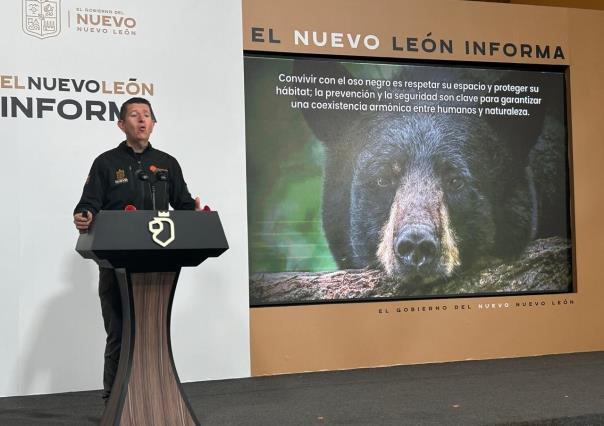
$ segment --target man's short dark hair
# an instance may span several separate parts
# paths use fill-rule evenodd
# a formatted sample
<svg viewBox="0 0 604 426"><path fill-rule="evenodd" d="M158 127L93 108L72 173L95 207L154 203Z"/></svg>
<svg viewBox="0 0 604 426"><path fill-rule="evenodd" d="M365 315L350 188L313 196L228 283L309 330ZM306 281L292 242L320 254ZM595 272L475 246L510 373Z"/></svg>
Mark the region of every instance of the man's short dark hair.
<svg viewBox="0 0 604 426"><path fill-rule="evenodd" d="M157 122L156 118L151 105L147 99L139 97L133 97L124 102L121 106L119 116L121 120L125 120L126 116L127 109L127 105L134 104L144 104L148 106L150 111L152 120L155 122Z"/></svg>

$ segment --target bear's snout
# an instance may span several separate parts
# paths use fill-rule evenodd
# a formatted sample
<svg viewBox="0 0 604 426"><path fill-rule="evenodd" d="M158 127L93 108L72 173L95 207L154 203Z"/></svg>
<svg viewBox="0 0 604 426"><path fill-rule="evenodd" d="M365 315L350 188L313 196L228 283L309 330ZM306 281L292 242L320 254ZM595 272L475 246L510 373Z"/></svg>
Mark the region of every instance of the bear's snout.
<svg viewBox="0 0 604 426"><path fill-rule="evenodd" d="M382 228L376 254L377 259L387 274L407 283L430 283L442 278L448 277L461 265L457 240L450 218L449 211L442 189L434 177L417 180L407 176L394 197L387 220Z"/></svg>
<svg viewBox="0 0 604 426"><path fill-rule="evenodd" d="M439 251L438 247L438 243L434 233L428 226L421 224L411 224L403 227L397 236L394 246L397 260L401 264L401 269L410 273L417 272L421 274L428 273L434 270L434 264Z"/></svg>

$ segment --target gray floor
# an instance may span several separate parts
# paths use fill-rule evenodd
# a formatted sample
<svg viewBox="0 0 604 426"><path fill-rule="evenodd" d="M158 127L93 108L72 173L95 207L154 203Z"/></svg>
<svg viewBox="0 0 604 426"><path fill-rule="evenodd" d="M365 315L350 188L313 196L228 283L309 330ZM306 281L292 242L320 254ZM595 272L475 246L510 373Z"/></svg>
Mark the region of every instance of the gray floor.
<svg viewBox="0 0 604 426"><path fill-rule="evenodd" d="M185 390L201 423L209 425L447 425L604 425L604 352L587 353L503 360L479 361L302 374L185 384ZM97 423L103 410L99 392L83 392L0 399L0 425L84 425Z"/></svg>

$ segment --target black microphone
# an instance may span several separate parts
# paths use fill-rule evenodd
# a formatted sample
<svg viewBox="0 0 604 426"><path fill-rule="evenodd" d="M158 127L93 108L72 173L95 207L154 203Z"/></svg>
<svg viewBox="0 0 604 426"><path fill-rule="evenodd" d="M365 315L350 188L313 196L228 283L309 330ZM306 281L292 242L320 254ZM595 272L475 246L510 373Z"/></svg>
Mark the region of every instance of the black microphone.
<svg viewBox="0 0 604 426"><path fill-rule="evenodd" d="M168 171L166 170L158 169L155 173L158 181L168 181Z"/></svg>
<svg viewBox="0 0 604 426"><path fill-rule="evenodd" d="M159 168L155 165L151 165L149 168L150 171L155 174L156 178L156 180L161 181L167 181L168 179L168 170Z"/></svg>
<svg viewBox="0 0 604 426"><path fill-rule="evenodd" d="M151 198L152 204L151 209L155 211L155 194L154 187L151 183L150 178L150 174L145 170L140 168L135 171L136 177L143 183L142 188L142 205L145 210L145 184L149 185L149 190L151 194Z"/></svg>
<svg viewBox="0 0 604 426"><path fill-rule="evenodd" d="M135 173L138 179L144 182L145 182L149 181L150 176L149 175L146 171L142 169L138 169Z"/></svg>
<svg viewBox="0 0 604 426"><path fill-rule="evenodd" d="M159 205L159 209L168 210L169 199L168 192L168 170L159 168L154 165L150 165L149 170L154 174L156 182L160 182L163 186L163 191L160 190ZM153 186L154 195L155 197L155 188Z"/></svg>

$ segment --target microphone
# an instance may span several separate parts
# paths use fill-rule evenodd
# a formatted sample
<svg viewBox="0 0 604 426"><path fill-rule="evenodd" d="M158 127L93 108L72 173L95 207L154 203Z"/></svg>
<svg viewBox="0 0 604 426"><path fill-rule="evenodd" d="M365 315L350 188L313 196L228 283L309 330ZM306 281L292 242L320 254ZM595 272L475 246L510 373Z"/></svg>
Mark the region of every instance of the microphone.
<svg viewBox="0 0 604 426"><path fill-rule="evenodd" d="M149 180L150 176L149 175L146 171L142 169L138 169L135 173L138 179L144 182L150 181Z"/></svg>
<svg viewBox="0 0 604 426"><path fill-rule="evenodd" d="M134 172L136 176L143 184L142 187L142 202L143 210L145 207L145 184L148 184L152 199L152 210L155 210L155 200L154 187L155 186L151 185L149 173L145 170L140 168Z"/></svg>
<svg viewBox="0 0 604 426"><path fill-rule="evenodd" d="M155 175L155 182L161 182L163 187L163 191L160 190L159 194L160 196L157 204L159 209L167 210L169 202L168 189L168 170L159 168L154 165L150 165L149 170ZM155 186L152 184L152 188L154 200L154 210L155 208Z"/></svg>
<svg viewBox="0 0 604 426"><path fill-rule="evenodd" d="M169 171L165 170L158 169L156 173L157 180L160 181L168 181L168 172Z"/></svg>
<svg viewBox="0 0 604 426"><path fill-rule="evenodd" d="M168 170L159 168L155 165L151 165L149 168L150 171L155 174L157 180L160 181L167 181L168 179Z"/></svg>

